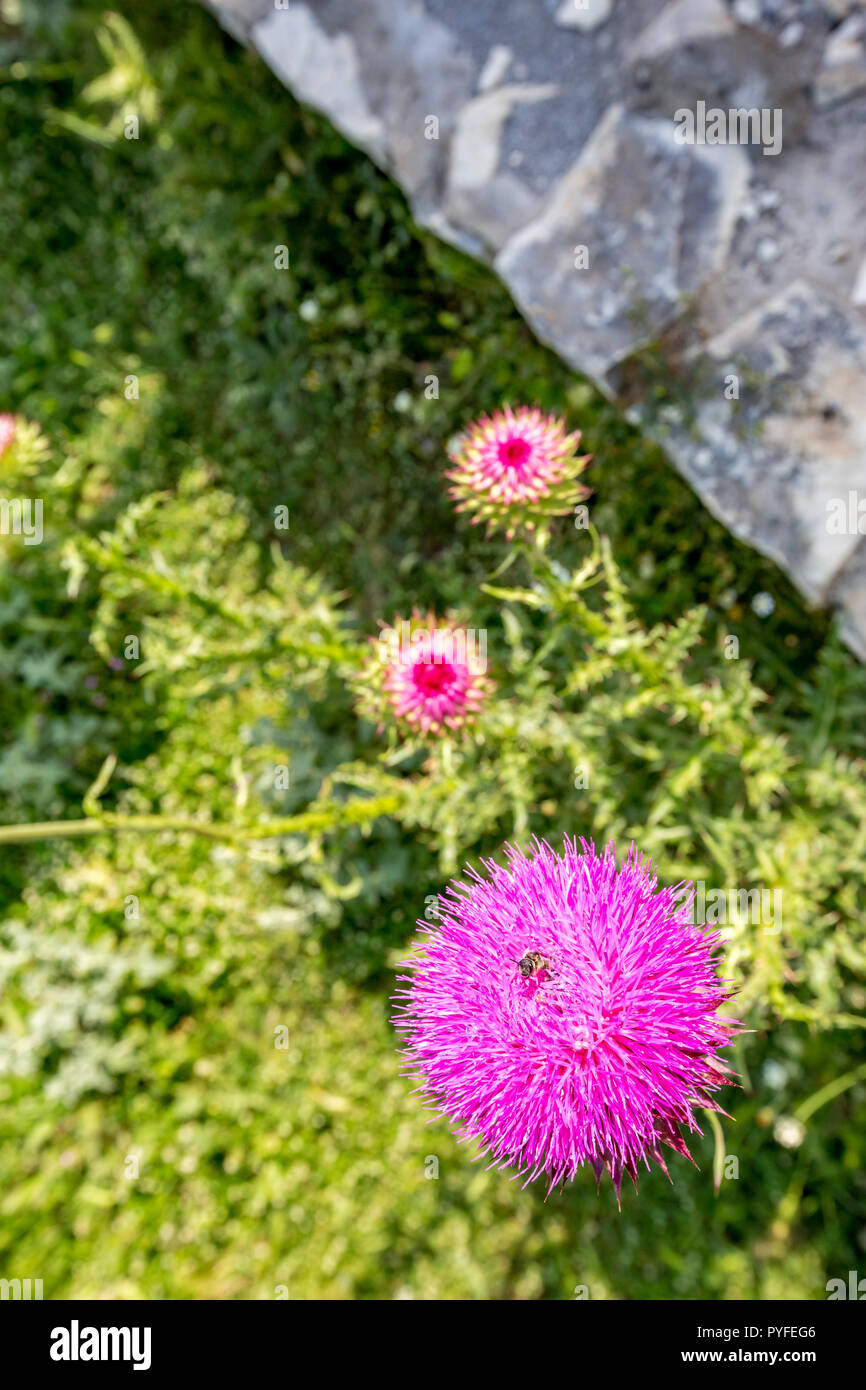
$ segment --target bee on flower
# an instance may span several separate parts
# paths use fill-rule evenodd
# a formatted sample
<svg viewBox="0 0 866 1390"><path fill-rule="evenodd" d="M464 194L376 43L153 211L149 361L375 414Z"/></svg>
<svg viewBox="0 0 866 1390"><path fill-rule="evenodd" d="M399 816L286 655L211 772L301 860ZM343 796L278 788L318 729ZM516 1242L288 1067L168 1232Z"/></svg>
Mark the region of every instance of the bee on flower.
<svg viewBox="0 0 866 1390"><path fill-rule="evenodd" d="M487 533L503 529L510 540L521 529L531 532L548 524L551 518L569 514L577 503L589 496L589 489L576 480L589 461L590 455L577 456L581 432L567 433L564 420L529 407L505 408L474 422L452 442L448 450L453 466L445 475L451 480L450 495L457 503L457 511L467 513L473 524L486 523Z"/></svg>

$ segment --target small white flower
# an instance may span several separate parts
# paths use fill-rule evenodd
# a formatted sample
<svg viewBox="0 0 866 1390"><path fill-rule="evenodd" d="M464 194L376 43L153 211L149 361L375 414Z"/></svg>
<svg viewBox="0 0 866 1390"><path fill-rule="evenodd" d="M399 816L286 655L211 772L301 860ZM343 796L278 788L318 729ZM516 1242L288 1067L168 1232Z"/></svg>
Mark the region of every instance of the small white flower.
<svg viewBox="0 0 866 1390"><path fill-rule="evenodd" d="M791 1116L780 1116L777 1120L774 1127L774 1137L779 1144L788 1149L796 1149L802 1144L806 1136L805 1128L800 1121Z"/></svg>
<svg viewBox="0 0 866 1390"><path fill-rule="evenodd" d="M775 600L769 593L761 592L754 596L751 606L756 615L762 618L770 616L775 611Z"/></svg>
<svg viewBox="0 0 866 1390"><path fill-rule="evenodd" d="M395 410L401 413L405 413L410 410L412 403L412 397L409 391L402 390L394 397L393 406Z"/></svg>
<svg viewBox="0 0 866 1390"><path fill-rule="evenodd" d="M768 1087L772 1089L778 1089L784 1086L787 1080L787 1068L782 1064L770 1058L764 1065L762 1069L763 1080Z"/></svg>
<svg viewBox="0 0 866 1390"><path fill-rule="evenodd" d="M313 298L307 298L301 304L298 311L301 318L305 321L310 322L314 320L318 317L320 311L320 307L317 301Z"/></svg>

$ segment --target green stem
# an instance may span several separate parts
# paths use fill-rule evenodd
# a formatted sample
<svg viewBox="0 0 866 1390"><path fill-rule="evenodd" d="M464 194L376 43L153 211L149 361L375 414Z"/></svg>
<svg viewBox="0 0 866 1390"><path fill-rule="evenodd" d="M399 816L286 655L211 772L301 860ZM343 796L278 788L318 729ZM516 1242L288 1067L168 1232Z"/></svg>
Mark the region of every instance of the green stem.
<svg viewBox="0 0 866 1390"><path fill-rule="evenodd" d="M721 1124L716 1113L707 1109L704 1113L707 1115L714 1133L715 1142L713 1167L714 1189L716 1197L718 1197L724 1172L724 1166L726 1154L724 1136Z"/></svg>
<svg viewBox="0 0 866 1390"><path fill-rule="evenodd" d="M679 674L667 671L660 661L636 645L629 643L617 653L617 660L639 677L645 685L666 693L669 702L678 701L694 721L701 724L705 718L700 691L687 683ZM570 592L565 602L565 607L595 644L602 649L609 649L612 634L611 626L603 614L591 609L578 592ZM590 527L594 550L583 568L583 588L594 573L600 558L610 581L613 563L608 542ZM539 579L550 573L548 558L529 548L524 549L532 573Z"/></svg>
<svg viewBox="0 0 866 1390"><path fill-rule="evenodd" d="M79 838L109 831L145 833L173 832L194 834L220 842L240 844L293 834L308 834L343 826L365 824L381 816L395 814L403 801L400 795L390 794L374 798L350 801L327 809L305 811L293 816L251 825L232 825L156 815L129 816L113 815L18 825L0 825L0 844L19 844L58 838Z"/></svg>
<svg viewBox="0 0 866 1390"><path fill-rule="evenodd" d="M190 601L205 612L255 636L257 640L254 647L237 652L237 658L255 655L265 644L276 650L317 660L325 659L357 665L367 650L362 644L348 645L340 642L300 640L273 632L266 636L266 644L261 641L262 619L260 615L247 614L198 590L89 538L79 540L79 548L93 563L108 571L132 575L152 591L179 602ZM225 655L215 652L214 659Z"/></svg>
<svg viewBox="0 0 866 1390"><path fill-rule="evenodd" d="M794 1112L794 1117L804 1125L817 1110L861 1080L866 1078L866 1062L864 1064L827 1084L816 1092L799 1106Z"/></svg>

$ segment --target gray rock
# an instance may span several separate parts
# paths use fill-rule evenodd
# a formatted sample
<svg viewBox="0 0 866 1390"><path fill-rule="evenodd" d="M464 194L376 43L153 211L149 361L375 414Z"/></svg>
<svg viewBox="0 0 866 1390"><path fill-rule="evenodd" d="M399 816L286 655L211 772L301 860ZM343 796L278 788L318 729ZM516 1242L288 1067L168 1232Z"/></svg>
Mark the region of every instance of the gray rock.
<svg viewBox="0 0 866 1390"><path fill-rule="evenodd" d="M742 26L721 0L674 0L629 44L626 54L636 104L672 118L678 109L695 108L700 101L708 108L737 109L774 109L781 112L785 138L789 143L801 137L808 120L808 89L820 61L824 27L813 12L798 22L796 45L783 42L784 24L775 35L753 26Z"/></svg>
<svg viewBox="0 0 866 1390"><path fill-rule="evenodd" d="M540 210L542 200L510 173L499 172L502 159L502 135L505 124L516 106L552 100L560 90L556 84L536 85L527 83L501 86L466 103L459 112L452 134L443 209L450 221L471 226L496 251Z"/></svg>
<svg viewBox="0 0 866 1390"><path fill-rule="evenodd" d="M478 92L486 92L499 85L506 73L513 59L513 51L505 45L496 45L492 47L484 66L478 78Z"/></svg>
<svg viewBox="0 0 866 1390"><path fill-rule="evenodd" d="M734 17L739 23L756 27L761 24L762 14L762 8L759 0L734 0L731 8Z"/></svg>
<svg viewBox="0 0 866 1390"><path fill-rule="evenodd" d="M854 14L830 34L827 40L821 65L815 83L815 102L821 107L849 99L866 90L866 15Z"/></svg>
<svg viewBox="0 0 866 1390"><path fill-rule="evenodd" d="M822 0L823 8L829 12L835 19L843 19L853 12L862 8L862 0Z"/></svg>
<svg viewBox="0 0 866 1390"><path fill-rule="evenodd" d="M781 249L778 243L771 238L763 238L757 245L756 252L758 260L765 264L770 264L778 259L781 253Z"/></svg>
<svg viewBox="0 0 866 1390"><path fill-rule="evenodd" d="M262 55L282 81L302 99L316 105L317 95L326 90L330 95L328 113L336 126L348 135L381 162L386 156L386 129L383 119L370 107L361 81L357 48L351 36L345 32L330 33L318 25L310 9L303 5L292 5L288 10L275 9L255 27L256 44Z"/></svg>
<svg viewBox="0 0 866 1390"><path fill-rule="evenodd" d="M799 281L690 354L697 391L694 419L669 444L682 472L701 492L712 491L715 510L735 534L769 554L791 573L804 593L818 603L830 600L837 579L859 544L858 534L835 534L827 530L828 504L860 486L866 499L866 414L862 390L866 376L866 324L819 295L806 281ZM728 400L724 389L731 375L738 377L739 399Z"/></svg>
<svg viewBox="0 0 866 1390"><path fill-rule="evenodd" d="M791 47L800 43L805 36L806 32L804 25L799 21L794 21L782 30L779 36L779 41L782 47Z"/></svg>
<svg viewBox="0 0 866 1390"><path fill-rule="evenodd" d="M555 23L563 27L575 28L588 32L602 25L609 19L613 9L613 0L564 0L555 16Z"/></svg>
<svg viewBox="0 0 866 1390"><path fill-rule="evenodd" d="M862 661L866 661L866 571L866 535L863 535L844 569L838 575L832 596L834 602L843 615L841 630L842 637ZM861 488L857 497L858 501L866 504L866 488ZM863 525L866 530L866 505L863 509Z"/></svg>
<svg viewBox="0 0 866 1390"><path fill-rule="evenodd" d="M233 32L253 44L296 95L322 112L401 183L421 224L497 268L535 332L662 442L676 466L733 532L779 562L810 599L840 607L849 644L866 657L866 541L857 529L827 527L828 510L866 487L866 222L864 6L847 0L589 0L587 7L560 0L296 0L283 10L272 0L210 0L210 6ZM678 383L678 395L658 408L644 386L649 352L654 378ZM771 122L782 111L781 143L774 139ZM736 376L740 391L734 400L724 382Z"/></svg>
<svg viewBox="0 0 866 1390"><path fill-rule="evenodd" d="M539 336L610 389L610 369L657 336L679 316L683 299L716 273L727 255L738 202L749 176L743 152L730 149L711 162L700 147L675 145L668 122L640 117L615 106L608 109L574 166L562 179L542 214L511 239L496 260L496 267Z"/></svg>

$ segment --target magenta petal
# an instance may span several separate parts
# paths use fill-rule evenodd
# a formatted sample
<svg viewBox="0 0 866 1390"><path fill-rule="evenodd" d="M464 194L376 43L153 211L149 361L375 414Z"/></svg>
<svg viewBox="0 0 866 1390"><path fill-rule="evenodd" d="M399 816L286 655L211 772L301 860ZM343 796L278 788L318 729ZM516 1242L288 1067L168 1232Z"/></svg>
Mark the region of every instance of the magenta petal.
<svg viewBox="0 0 866 1390"><path fill-rule="evenodd" d="M721 1111L713 1093L730 1081L730 1069L716 1054L731 1042L738 1024L718 1014L731 989L717 974L718 936L692 921L685 885L660 889L650 864L632 847L620 864L613 844L599 855L591 843L566 840L563 854L536 840L527 853L507 846L505 866L489 861L440 896L438 921L421 923L424 947L407 964L396 999L396 1025L405 1040L405 1065L420 1079L426 1099L457 1124L461 1140L478 1139L496 1166L513 1166L528 1182L545 1173L551 1189L590 1165L598 1182L606 1168L619 1198L624 1172L637 1184L637 1165L655 1163L669 1176L660 1152L663 1144L693 1162L681 1130L698 1130L695 1107Z"/></svg>

